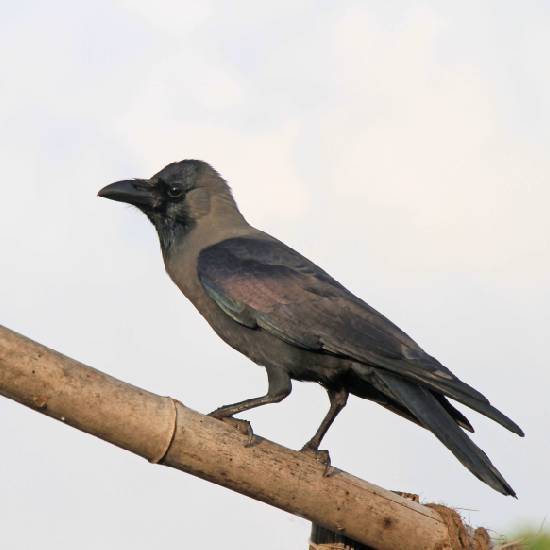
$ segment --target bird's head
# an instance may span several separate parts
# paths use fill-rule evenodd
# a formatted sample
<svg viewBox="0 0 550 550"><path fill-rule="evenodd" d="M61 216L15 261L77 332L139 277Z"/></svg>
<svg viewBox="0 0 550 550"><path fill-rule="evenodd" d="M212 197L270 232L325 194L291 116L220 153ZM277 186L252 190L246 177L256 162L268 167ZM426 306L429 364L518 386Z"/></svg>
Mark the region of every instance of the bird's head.
<svg viewBox="0 0 550 550"><path fill-rule="evenodd" d="M164 253L179 239L183 237L205 216L211 211L213 202L224 203L238 213L228 185L209 164L196 160L182 160L168 165L149 179L135 179L118 181L100 189L98 196L128 203L135 206L147 215L157 230Z"/></svg>

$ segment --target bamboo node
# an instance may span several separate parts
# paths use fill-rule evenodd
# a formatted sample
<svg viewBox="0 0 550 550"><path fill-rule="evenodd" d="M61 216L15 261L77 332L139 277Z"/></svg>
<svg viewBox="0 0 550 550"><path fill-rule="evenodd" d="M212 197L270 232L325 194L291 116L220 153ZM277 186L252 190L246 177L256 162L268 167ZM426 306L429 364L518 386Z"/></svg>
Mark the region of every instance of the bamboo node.
<svg viewBox="0 0 550 550"><path fill-rule="evenodd" d="M163 451L158 456L154 456L149 459L149 463L158 464L163 462L171 447L175 437L177 428L178 421L177 405L178 401L170 397L165 397L170 401L172 409L172 413L171 426L169 436L167 439L167 443L164 447Z"/></svg>

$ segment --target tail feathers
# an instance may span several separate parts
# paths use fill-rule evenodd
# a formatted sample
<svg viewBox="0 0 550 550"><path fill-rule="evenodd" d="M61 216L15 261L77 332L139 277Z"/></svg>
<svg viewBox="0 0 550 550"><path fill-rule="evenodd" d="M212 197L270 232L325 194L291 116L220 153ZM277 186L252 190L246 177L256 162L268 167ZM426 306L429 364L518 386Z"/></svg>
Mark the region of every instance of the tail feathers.
<svg viewBox="0 0 550 550"><path fill-rule="evenodd" d="M516 423L493 406L485 397L479 398L473 397L462 391L458 391L456 387L449 387L449 385L442 383L433 383L429 385L441 393L466 405L472 409L492 419L510 431L523 437L524 433ZM461 383L468 388L468 384Z"/></svg>
<svg viewBox="0 0 550 550"><path fill-rule="evenodd" d="M481 393L452 374L450 370L440 364L433 358L425 354L422 360L397 361L388 359L379 362L379 368L422 385L466 405L476 411L492 419L510 431L524 437L523 431L517 424L493 406Z"/></svg>
<svg viewBox="0 0 550 550"><path fill-rule="evenodd" d="M467 417L466 417L459 411L442 395L433 393L432 395L436 398L443 407L451 416L460 427L473 434L475 431Z"/></svg>
<svg viewBox="0 0 550 550"><path fill-rule="evenodd" d="M377 370L376 375L380 390L388 394L396 401L404 405L418 420L422 426L433 432L436 436L457 458L468 469L479 479L504 495L516 496L514 491L491 462L485 453L474 444L469 438L457 425L445 406L427 389L417 384L402 379L391 373L381 370Z"/></svg>

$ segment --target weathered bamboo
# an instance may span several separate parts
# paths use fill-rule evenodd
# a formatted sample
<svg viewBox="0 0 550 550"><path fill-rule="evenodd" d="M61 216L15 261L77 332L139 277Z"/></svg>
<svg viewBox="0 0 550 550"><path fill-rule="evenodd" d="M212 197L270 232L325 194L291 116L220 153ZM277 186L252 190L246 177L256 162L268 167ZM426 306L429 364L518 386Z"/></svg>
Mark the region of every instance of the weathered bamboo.
<svg viewBox="0 0 550 550"><path fill-rule="evenodd" d="M310 455L285 448L258 436L250 436L219 420L197 413L171 398L159 396L116 379L0 326L0 394L139 455L152 462L174 467L308 519L325 528L377 549L444 550L458 547L451 541L446 523L435 510L399 496L335 468L327 468Z"/></svg>

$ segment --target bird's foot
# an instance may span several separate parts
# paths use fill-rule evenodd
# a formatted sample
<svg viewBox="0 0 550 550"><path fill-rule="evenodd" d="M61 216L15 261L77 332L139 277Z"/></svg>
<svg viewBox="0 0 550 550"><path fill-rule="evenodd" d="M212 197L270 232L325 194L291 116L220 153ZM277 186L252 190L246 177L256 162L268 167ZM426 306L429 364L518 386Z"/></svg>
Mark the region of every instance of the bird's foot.
<svg viewBox="0 0 550 550"><path fill-rule="evenodd" d="M244 435L248 435L248 440L244 447L249 447L253 445L255 437L253 430L249 421L242 419L238 419L231 416L220 416L216 415L216 410L208 415L218 419L231 426L239 432Z"/></svg>
<svg viewBox="0 0 550 550"><path fill-rule="evenodd" d="M311 455L315 458L316 461L324 465L325 469L323 473L323 477L327 477L330 476L334 469L331 465L331 460L330 455L328 450L320 450L311 446L307 443L301 450L301 452Z"/></svg>

